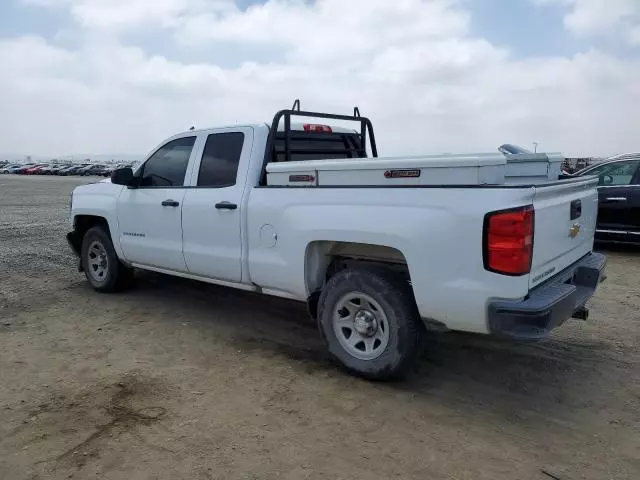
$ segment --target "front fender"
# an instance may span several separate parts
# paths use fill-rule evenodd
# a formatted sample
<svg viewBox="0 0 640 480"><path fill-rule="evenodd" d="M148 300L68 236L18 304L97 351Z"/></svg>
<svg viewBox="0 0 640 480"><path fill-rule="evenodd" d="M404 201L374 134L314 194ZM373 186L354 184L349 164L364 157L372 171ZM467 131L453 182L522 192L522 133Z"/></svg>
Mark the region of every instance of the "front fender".
<svg viewBox="0 0 640 480"><path fill-rule="evenodd" d="M76 218L81 215L93 216L105 219L109 228L115 251L120 258L124 257L120 242L118 219L117 218L117 200L122 191L126 187L105 182L99 182L75 188L73 193L72 214L74 221L74 228Z"/></svg>

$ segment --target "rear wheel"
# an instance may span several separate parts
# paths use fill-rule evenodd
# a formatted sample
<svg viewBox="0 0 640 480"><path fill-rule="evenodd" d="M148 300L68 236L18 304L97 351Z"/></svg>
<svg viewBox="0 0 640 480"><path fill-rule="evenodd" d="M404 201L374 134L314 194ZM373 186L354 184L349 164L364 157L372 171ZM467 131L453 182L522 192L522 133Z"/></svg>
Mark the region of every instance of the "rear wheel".
<svg viewBox="0 0 640 480"><path fill-rule="evenodd" d="M133 270L121 263L118 258L109 235L105 228L98 226L90 229L86 232L83 238L81 253L81 259L82 265L86 278L94 289L101 292L113 292L121 290L127 286L132 278L133 274Z"/></svg>
<svg viewBox="0 0 640 480"><path fill-rule="evenodd" d="M319 299L318 321L321 332L328 346L330 354L350 372L371 379L389 379L403 376L412 368L420 351L423 329L411 290L408 283L394 273L385 269L347 269L337 273L327 283Z"/></svg>

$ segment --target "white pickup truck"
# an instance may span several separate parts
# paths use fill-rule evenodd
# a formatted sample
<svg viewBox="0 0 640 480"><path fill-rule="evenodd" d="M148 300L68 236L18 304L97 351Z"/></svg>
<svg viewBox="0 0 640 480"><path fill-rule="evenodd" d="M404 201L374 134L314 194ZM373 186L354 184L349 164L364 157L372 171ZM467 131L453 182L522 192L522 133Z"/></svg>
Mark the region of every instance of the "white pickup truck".
<svg viewBox="0 0 640 480"><path fill-rule="evenodd" d="M278 112L271 124L239 125L180 133L160 144L137 169L124 168L114 171L110 180L77 187L70 198L73 229L66 237L93 288L104 293L123 289L137 268L306 302L332 355L351 372L374 380L405 374L418 354L428 331L455 330L520 339L541 339L570 317L587 319L586 303L604 277L605 257L592 251L597 212L597 178L558 179L561 156L548 154L478 154L378 158L372 123L357 112L348 116L301 111L297 101L293 109ZM323 118L337 124L357 122L359 129L313 123L292 123L292 117Z"/></svg>

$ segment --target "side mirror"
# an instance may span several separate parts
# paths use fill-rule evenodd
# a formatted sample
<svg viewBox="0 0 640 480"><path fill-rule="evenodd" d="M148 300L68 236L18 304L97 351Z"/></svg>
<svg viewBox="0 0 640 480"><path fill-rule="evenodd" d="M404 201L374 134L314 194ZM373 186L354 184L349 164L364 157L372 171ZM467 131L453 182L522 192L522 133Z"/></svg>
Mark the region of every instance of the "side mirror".
<svg viewBox="0 0 640 480"><path fill-rule="evenodd" d="M111 183L118 185L128 186L132 185L134 179L133 170L129 167L125 167L123 168L119 168L114 170L111 175Z"/></svg>

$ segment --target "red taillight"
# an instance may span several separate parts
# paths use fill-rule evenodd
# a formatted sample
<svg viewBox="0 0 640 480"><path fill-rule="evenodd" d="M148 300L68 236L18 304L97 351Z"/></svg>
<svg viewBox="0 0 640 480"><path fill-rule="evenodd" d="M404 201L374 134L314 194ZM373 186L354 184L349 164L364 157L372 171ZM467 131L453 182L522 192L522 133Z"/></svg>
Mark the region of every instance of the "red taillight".
<svg viewBox="0 0 640 480"><path fill-rule="evenodd" d="M531 269L533 250L534 220L535 216L533 206L527 206L520 208L490 213L485 216L483 245L484 265L486 269L493 272L507 275L518 276L528 274Z"/></svg>
<svg viewBox="0 0 640 480"><path fill-rule="evenodd" d="M326 133L332 133L332 131L331 127L326 125L312 124L305 124L304 123L303 128L305 132Z"/></svg>

